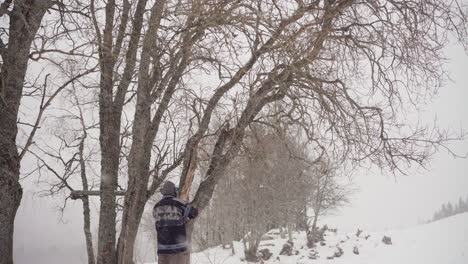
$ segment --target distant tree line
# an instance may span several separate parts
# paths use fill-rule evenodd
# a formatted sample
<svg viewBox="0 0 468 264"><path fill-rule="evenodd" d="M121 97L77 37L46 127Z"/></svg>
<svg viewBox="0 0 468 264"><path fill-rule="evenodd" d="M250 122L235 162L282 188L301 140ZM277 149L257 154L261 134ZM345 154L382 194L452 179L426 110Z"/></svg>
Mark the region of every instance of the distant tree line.
<svg viewBox="0 0 468 264"><path fill-rule="evenodd" d="M466 200L464 200L460 197L458 201L455 205L450 202L443 204L442 205L440 209L435 212L432 218L433 219L428 222L432 222L458 214L468 212L468 197L467 195Z"/></svg>

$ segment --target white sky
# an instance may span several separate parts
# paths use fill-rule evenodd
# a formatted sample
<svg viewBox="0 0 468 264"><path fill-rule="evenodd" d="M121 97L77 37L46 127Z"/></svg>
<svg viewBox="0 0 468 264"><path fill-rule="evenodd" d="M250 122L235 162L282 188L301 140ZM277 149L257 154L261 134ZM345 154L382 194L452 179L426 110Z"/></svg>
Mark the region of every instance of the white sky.
<svg viewBox="0 0 468 264"><path fill-rule="evenodd" d="M420 169L407 172L409 176L393 175L385 175L379 170L363 170L356 173L354 181L359 190L350 198L352 203L324 221L345 229L355 229L361 227L367 230L384 230L411 226L431 218L433 213L445 202L457 202L459 197L466 199L468 195L468 159L454 159L445 151L441 151L434 156L426 170ZM462 128L468 131L468 57L461 46L449 46L446 53L450 61L447 66L452 81L447 83L439 92L438 97L425 107L427 111L422 114L423 119L430 120L436 117L440 127L458 130ZM454 143L452 147L458 154L464 154L468 152L468 138L463 141Z"/></svg>
<svg viewBox="0 0 468 264"><path fill-rule="evenodd" d="M455 159L449 156L447 152L442 151L434 157L428 170L410 171L408 176L398 176L394 178L391 174L385 175L378 170L360 171L356 173L354 180L355 184L359 189L351 198L351 204L341 210L332 217L327 217L327 223L342 229L353 230L359 227L369 230L385 230L411 226L430 218L435 210L439 208L442 203L449 201L456 202L459 197L468 197L468 159ZM81 204L79 201L70 204L63 219L66 222L60 222L59 214L55 207L60 203L55 200L33 196L35 189L33 181L29 178L27 183L23 182L25 189L25 194L19 210L16 221L15 238L16 256L24 255L25 250L32 252L33 248L60 248L63 252L69 247L83 247ZM453 81L448 83L440 92L439 97L431 104L427 105L428 110L423 117L430 121L436 115L440 125L447 128L458 129L462 127L468 130L468 57L462 48L452 46L447 49L447 55L451 60L447 66ZM468 152L468 138L464 141L455 143L453 148L462 154ZM29 263L30 260L18 259L18 263ZM24 168L35 164L23 164Z"/></svg>

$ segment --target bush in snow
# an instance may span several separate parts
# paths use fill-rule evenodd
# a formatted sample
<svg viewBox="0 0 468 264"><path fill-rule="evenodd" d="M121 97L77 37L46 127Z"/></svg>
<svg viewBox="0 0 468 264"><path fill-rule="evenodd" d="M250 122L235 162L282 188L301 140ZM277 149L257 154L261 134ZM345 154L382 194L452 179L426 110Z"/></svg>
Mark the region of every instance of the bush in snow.
<svg viewBox="0 0 468 264"><path fill-rule="evenodd" d="M260 258L260 254L259 253L258 255L256 250L252 250L246 249L245 251L244 249L245 260L249 262L258 262Z"/></svg>
<svg viewBox="0 0 468 264"><path fill-rule="evenodd" d="M356 236L359 237L360 235L363 231L364 230L358 229L356 233Z"/></svg>
<svg viewBox="0 0 468 264"><path fill-rule="evenodd" d="M391 245L392 244L391 237L385 236L384 236L382 240L383 243L387 245Z"/></svg>
<svg viewBox="0 0 468 264"><path fill-rule="evenodd" d="M264 248L264 249L259 250L259 254L261 259L265 260L269 260L273 254L272 254L268 248Z"/></svg>
<svg viewBox="0 0 468 264"><path fill-rule="evenodd" d="M337 249L334 254L334 258L335 256L336 258L341 257L344 253L343 249L341 247L337 246Z"/></svg>
<svg viewBox="0 0 468 264"><path fill-rule="evenodd" d="M292 241L288 240L283 246L280 252L280 255L284 255L291 256L293 253L293 247L294 243Z"/></svg>
<svg viewBox="0 0 468 264"><path fill-rule="evenodd" d="M359 255L359 250L357 246L354 246L353 251L354 254Z"/></svg>
<svg viewBox="0 0 468 264"><path fill-rule="evenodd" d="M328 256L327 259L332 259L341 257L344 253L343 249L341 247L337 246L336 249L336 250L332 256Z"/></svg>
<svg viewBox="0 0 468 264"><path fill-rule="evenodd" d="M314 259L314 260L318 258L319 256L318 257L318 252L317 252L314 250L312 250L309 254L308 258L310 259Z"/></svg>

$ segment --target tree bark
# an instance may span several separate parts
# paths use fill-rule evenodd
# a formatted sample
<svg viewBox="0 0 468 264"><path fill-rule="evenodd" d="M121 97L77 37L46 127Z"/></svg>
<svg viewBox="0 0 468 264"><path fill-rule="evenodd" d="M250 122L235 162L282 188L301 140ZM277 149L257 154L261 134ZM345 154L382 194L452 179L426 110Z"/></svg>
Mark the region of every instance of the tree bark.
<svg viewBox="0 0 468 264"><path fill-rule="evenodd" d="M85 236L86 246L88 258L88 264L95 264L95 260L94 249L92 239L91 226L90 219L90 215L89 198L87 197L83 197L82 200L83 206L84 224L83 228Z"/></svg>
<svg viewBox="0 0 468 264"><path fill-rule="evenodd" d="M125 199L122 220L121 231L117 247L118 261L119 264L129 264L133 263L133 251L140 220L147 200L147 185L149 176L148 173L152 142L145 142L144 137L138 137L141 133L146 134L144 127L148 127L149 123L142 121L149 119L149 111L138 109L142 106L137 103L137 110L135 115L134 132L133 141L128 165L129 179Z"/></svg>
<svg viewBox="0 0 468 264"><path fill-rule="evenodd" d="M100 128L101 164L100 201L100 209L98 240L98 254L97 263L102 264L114 264L116 256L115 251L116 229L116 197L115 192L117 188L120 150L120 138L121 110L113 104L112 95L112 67L104 58L103 62L101 78L101 90L99 98L100 110Z"/></svg>
<svg viewBox="0 0 468 264"><path fill-rule="evenodd" d="M101 172L101 191L100 195L101 201L99 224L98 259L97 264L115 264L118 260L116 248L116 201L120 152L120 129L122 112L126 93L134 72L139 41L141 33L145 8L147 0L139 0L136 7L130 39L125 59L125 66L122 78L117 87L117 91L114 97L114 80L113 76L116 60L120 53L125 35L131 5L130 1L124 1L123 12L118 31L116 44L113 46L113 33L116 5L115 0L109 0L106 5L106 22L102 37L95 17L94 23L99 42L101 72L99 102L100 120ZM121 232L126 232L123 218ZM92 1L90 9L94 10L94 5Z"/></svg>
<svg viewBox="0 0 468 264"><path fill-rule="evenodd" d="M156 2L153 6L151 12L149 27L144 40L141 56L139 71L139 81L137 93L137 104L134 119L132 144L129 157L128 172L129 176L122 220L122 227L117 247L118 261L119 264L126 264L133 263L133 254L135 242L141 218L143 214L145 205L148 199L149 170L151 158L151 151L154 140L159 130L159 127L164 114L167 111L177 86L183 73L189 62L188 60L193 43L199 35L192 37L191 31L187 32L181 45L180 54L180 61L176 65L172 73L168 73L171 77L169 82L158 88L163 91L161 101L153 117L151 115L151 106L155 98L151 97L152 87L157 83L151 78L150 69L150 55L153 49L166 1L162 0ZM187 28L192 24L193 16L187 20Z"/></svg>
<svg viewBox="0 0 468 264"><path fill-rule="evenodd" d="M107 4L105 10L106 21L103 33L102 42L99 43L99 54L101 72L100 81L99 104L100 134L99 138L101 150L100 213L99 220L98 243L97 264L115 264L116 256L115 244L116 238L116 197L115 193L118 183L118 173L120 150L120 129L122 110L122 106L114 102L113 87L114 89L113 75L113 71L115 60L113 56L113 36L112 32L114 25L114 18L116 5L114 1L110 0ZM96 32L100 37L100 31Z"/></svg>
<svg viewBox="0 0 468 264"><path fill-rule="evenodd" d="M16 137L18 129L17 125L18 111L22 95L23 85L28 64L30 48L34 37L36 34L42 19L50 3L49 1L16 1L10 14L9 37L8 48L2 52L2 59L4 63L1 68L0 85L0 264L13 264L13 244L14 222L17 210L20 204L22 196L22 189L19 182L20 164L20 159L16 144Z"/></svg>
<svg viewBox="0 0 468 264"><path fill-rule="evenodd" d="M117 188L118 170L120 150L120 112L112 112L107 115L101 115L101 130L100 141L102 157L101 166L101 197L99 224L98 245L98 259L97 263L102 264L115 264L116 216L116 197L115 192Z"/></svg>
<svg viewBox="0 0 468 264"><path fill-rule="evenodd" d="M89 196L84 196L81 198L83 205L83 217L84 223L83 229L85 236L86 245L88 260L88 264L95 264L95 257L93 244L92 240L91 225L91 219L89 201ZM84 151L85 141L87 137L86 128L84 124L83 117L80 109L80 115L82 122L83 130L84 134L79 146L80 174L82 181L83 190L88 192L89 187L86 172L86 162L84 156Z"/></svg>

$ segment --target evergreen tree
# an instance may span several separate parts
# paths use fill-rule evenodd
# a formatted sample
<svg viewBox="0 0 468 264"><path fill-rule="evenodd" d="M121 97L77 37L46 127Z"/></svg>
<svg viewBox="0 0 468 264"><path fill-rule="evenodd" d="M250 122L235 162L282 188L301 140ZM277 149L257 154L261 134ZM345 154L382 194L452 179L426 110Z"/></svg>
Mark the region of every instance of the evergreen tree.
<svg viewBox="0 0 468 264"><path fill-rule="evenodd" d="M453 204L452 206L451 202L448 202L446 207L447 211L447 212L445 217L447 217L451 216L455 214L454 211Z"/></svg>
<svg viewBox="0 0 468 264"><path fill-rule="evenodd" d="M447 208L446 204L443 204L440 212L440 216L439 220L440 219L447 217L448 213L447 215Z"/></svg>
<svg viewBox="0 0 468 264"><path fill-rule="evenodd" d="M467 195L466 201L463 201L462 199L461 209L462 214L464 212L468 212L468 197Z"/></svg>
<svg viewBox="0 0 468 264"><path fill-rule="evenodd" d="M458 214L464 212L463 210L464 202L461 197L460 197L458 201L458 203L455 208L455 214Z"/></svg>
<svg viewBox="0 0 468 264"><path fill-rule="evenodd" d="M434 213L432 219L432 221L436 221L445 218L458 214L468 212L468 196L466 200L466 201L461 198L463 197L460 197L457 204L453 205L449 202L442 204L441 208Z"/></svg>
<svg viewBox="0 0 468 264"><path fill-rule="evenodd" d="M464 212L468 212L468 194L464 203Z"/></svg>

